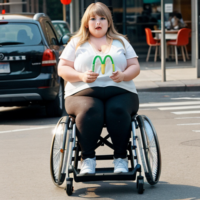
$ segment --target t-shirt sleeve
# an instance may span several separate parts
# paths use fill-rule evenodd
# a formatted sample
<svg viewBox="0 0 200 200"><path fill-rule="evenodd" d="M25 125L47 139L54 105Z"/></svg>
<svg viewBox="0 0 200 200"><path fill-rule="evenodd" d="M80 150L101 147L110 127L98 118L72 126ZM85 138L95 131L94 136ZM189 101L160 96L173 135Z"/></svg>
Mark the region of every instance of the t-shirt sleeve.
<svg viewBox="0 0 200 200"><path fill-rule="evenodd" d="M123 37L123 41L125 46L125 52L126 50L125 54L127 60L128 59L138 57L135 51L129 42L124 38Z"/></svg>
<svg viewBox="0 0 200 200"><path fill-rule="evenodd" d="M66 46L61 55L59 58L62 59L60 58L74 62L75 60L75 54L76 48L75 39L72 39Z"/></svg>

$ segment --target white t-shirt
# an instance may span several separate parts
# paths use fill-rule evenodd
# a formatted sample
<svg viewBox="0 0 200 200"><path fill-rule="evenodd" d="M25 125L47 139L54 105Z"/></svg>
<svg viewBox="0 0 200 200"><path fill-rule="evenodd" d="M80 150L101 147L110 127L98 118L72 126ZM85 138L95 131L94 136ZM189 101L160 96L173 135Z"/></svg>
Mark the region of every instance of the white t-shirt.
<svg viewBox="0 0 200 200"><path fill-rule="evenodd" d="M86 42L80 46L76 49L77 44L79 39L74 37L67 45L61 55L60 58L74 62L74 69L79 72L83 73L88 70L92 70L93 60L96 55L100 55L103 60L106 55L110 55L113 59L115 66L115 70L124 71L127 66L127 59L138 57L130 44L127 40L120 36L123 41L125 45L125 49L121 42L114 39L108 52L104 53L99 52L94 49L89 42ZM96 59L95 72L99 74L98 78L92 83L86 83L81 81L79 82L67 82L65 89L65 97L69 96L87 88L96 87L100 87L115 86L129 91L135 93L137 93L134 82L132 81L123 81L119 83L114 82L110 77L112 74L112 64L109 58L106 58L105 74L101 74L101 63L99 59Z"/></svg>

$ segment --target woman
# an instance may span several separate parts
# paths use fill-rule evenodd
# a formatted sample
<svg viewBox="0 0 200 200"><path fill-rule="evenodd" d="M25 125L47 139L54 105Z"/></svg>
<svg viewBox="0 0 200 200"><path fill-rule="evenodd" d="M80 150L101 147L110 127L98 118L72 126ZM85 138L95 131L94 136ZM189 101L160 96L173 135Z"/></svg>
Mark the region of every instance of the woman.
<svg viewBox="0 0 200 200"><path fill-rule="evenodd" d="M58 69L58 75L68 82L65 89L65 107L68 114L76 116L77 135L82 151L81 173L95 173L96 160L95 159L95 148L105 122L114 147L114 172L128 172L127 147L130 135L131 127L131 116L138 112L139 102L135 86L132 80L139 74L140 68L136 53L124 36L120 34L115 30L112 19L111 13L107 6L99 2L90 5L85 12L82 19L80 28L76 35L75 34L65 48L60 58ZM96 55L100 55L103 60L106 55L111 55L114 61L116 70L112 73L112 64L108 58L106 62L105 74L101 74L101 61L97 59L94 73L91 69L93 60Z"/></svg>

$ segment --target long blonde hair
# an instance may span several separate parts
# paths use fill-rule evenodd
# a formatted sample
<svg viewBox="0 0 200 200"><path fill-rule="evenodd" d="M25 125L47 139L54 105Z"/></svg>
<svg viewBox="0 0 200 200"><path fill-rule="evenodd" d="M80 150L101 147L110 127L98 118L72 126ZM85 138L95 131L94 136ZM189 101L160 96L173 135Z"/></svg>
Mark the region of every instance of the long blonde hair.
<svg viewBox="0 0 200 200"><path fill-rule="evenodd" d="M100 2L96 2L98 3L93 3L88 6L82 18L81 23L80 29L78 31L71 39L75 37L79 37L80 39L78 43L77 44L76 49L81 45L88 41L89 39L90 33L88 28L85 27L88 26L88 22L90 18L91 17L97 15L101 16L105 16L108 21L108 29L106 35L108 39L115 40L119 40L125 47L123 40L118 36L121 36L127 39L127 37L117 32L114 26L111 13L108 7L104 4Z"/></svg>

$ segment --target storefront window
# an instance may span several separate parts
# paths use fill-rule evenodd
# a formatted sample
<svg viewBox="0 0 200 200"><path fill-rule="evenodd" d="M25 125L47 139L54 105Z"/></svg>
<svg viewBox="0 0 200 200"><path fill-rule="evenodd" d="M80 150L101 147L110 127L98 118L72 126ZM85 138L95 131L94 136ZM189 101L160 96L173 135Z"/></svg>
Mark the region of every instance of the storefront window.
<svg viewBox="0 0 200 200"><path fill-rule="evenodd" d="M105 3L110 9L112 13L114 24L117 31L123 34L127 35L130 42L139 56L140 61L145 61L147 53L148 47L146 41L145 28L149 28L152 30L161 29L161 0L128 0L124 1L120 0L99 0L99 2ZM170 1L172 4L172 13L165 13L165 25L166 29L180 29L184 27L191 29L191 0L165 0L165 2ZM169 22L174 15L179 18L179 24L171 26ZM92 0L84 0L84 9L86 9L88 5L98 1ZM191 54L191 41L187 46L188 53ZM150 61L153 60L154 54L153 49L150 57ZM171 21L175 24L173 20ZM155 34L152 35L155 37Z"/></svg>

